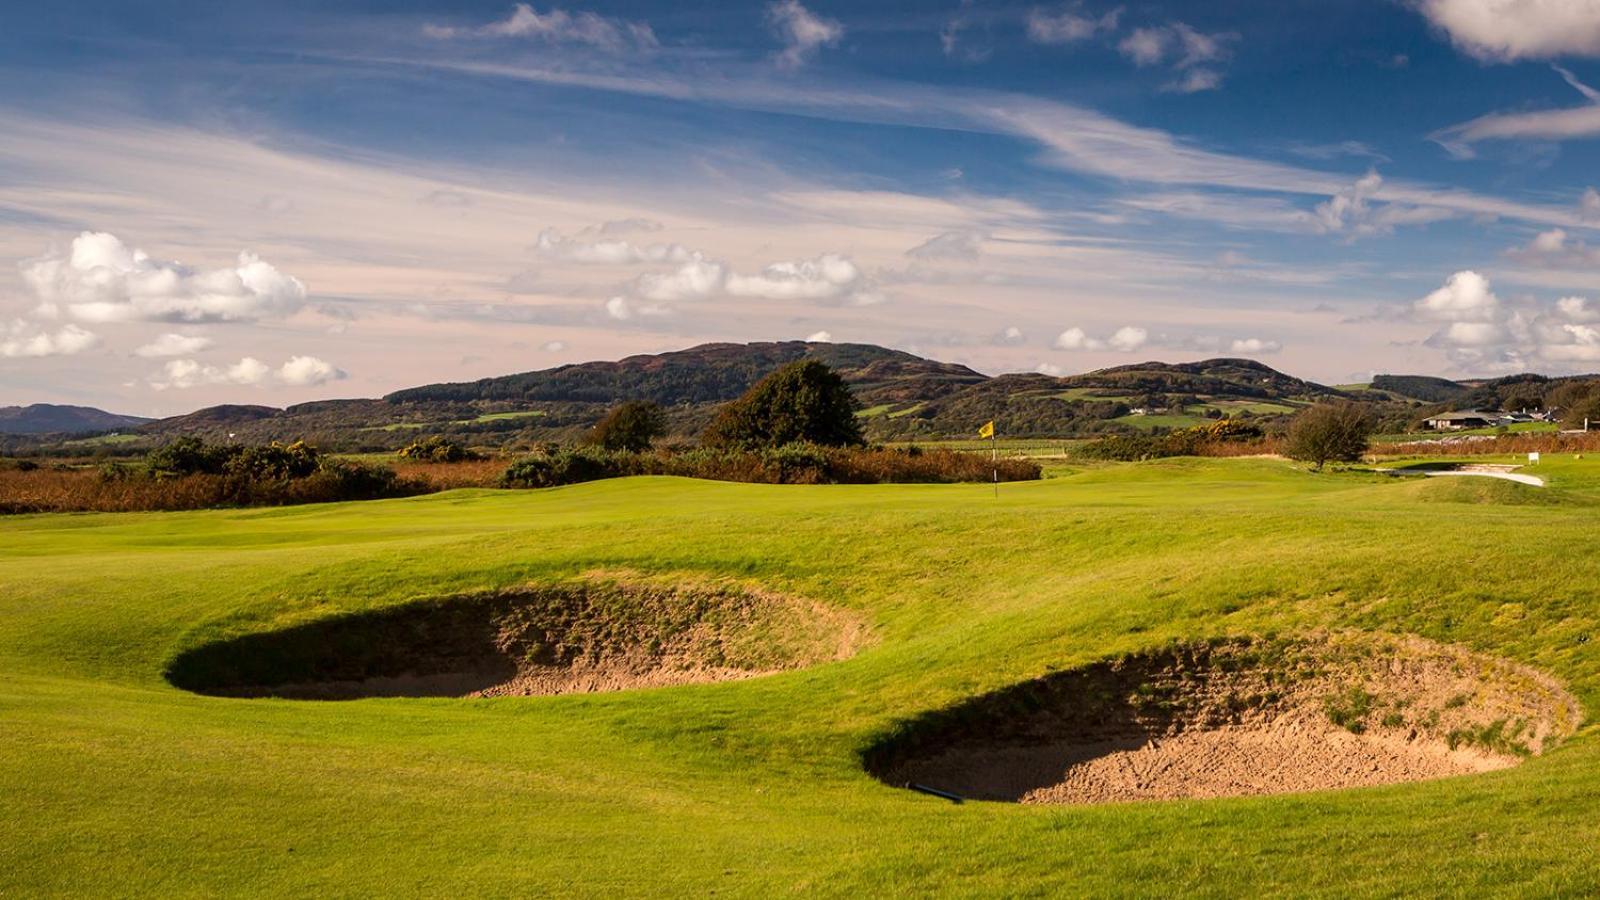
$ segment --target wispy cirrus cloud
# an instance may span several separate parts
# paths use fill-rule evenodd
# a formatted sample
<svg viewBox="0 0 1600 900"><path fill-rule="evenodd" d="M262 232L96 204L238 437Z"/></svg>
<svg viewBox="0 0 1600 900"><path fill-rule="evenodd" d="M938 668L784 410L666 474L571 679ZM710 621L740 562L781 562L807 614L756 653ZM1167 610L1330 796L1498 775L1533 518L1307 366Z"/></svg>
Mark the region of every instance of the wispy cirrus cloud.
<svg viewBox="0 0 1600 900"><path fill-rule="evenodd" d="M440 40L480 38L520 38L555 44L576 44L615 53L631 50L648 50L657 47L659 43L650 24L607 17L586 11L572 13L556 7L542 13L528 3L517 3L506 18L476 26L430 24L423 27L423 35Z"/></svg>

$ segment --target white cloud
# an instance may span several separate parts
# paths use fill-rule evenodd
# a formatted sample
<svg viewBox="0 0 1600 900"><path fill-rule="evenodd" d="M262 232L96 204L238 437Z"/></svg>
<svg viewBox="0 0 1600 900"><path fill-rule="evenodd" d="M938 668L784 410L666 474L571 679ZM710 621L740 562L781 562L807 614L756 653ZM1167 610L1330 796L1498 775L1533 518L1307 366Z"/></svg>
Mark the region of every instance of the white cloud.
<svg viewBox="0 0 1600 900"><path fill-rule="evenodd" d="M240 253L237 267L196 271L177 263L155 261L140 249L130 248L112 234L86 231L75 237L68 253L53 252L23 264L22 277L39 301L41 315L59 315L62 311L83 321L100 322L136 320L204 322L213 321L243 321L287 315L299 309L306 299L306 286L248 251Z"/></svg>
<svg viewBox="0 0 1600 900"><path fill-rule="evenodd" d="M616 296L607 300L605 307L608 317L620 321L628 321L638 317L657 317L671 314L672 310L665 305L654 303L638 305L630 302L626 297Z"/></svg>
<svg viewBox="0 0 1600 900"><path fill-rule="evenodd" d="M1231 353L1248 356L1276 353L1282 349L1282 344L1274 340L1265 340L1257 338L1243 338L1232 340L1228 346Z"/></svg>
<svg viewBox="0 0 1600 900"><path fill-rule="evenodd" d="M1016 326L1008 326L1002 331L992 337L990 343L999 346L1017 346L1026 343L1026 336L1022 329Z"/></svg>
<svg viewBox="0 0 1600 900"><path fill-rule="evenodd" d="M1121 352L1133 352L1145 346L1150 338L1147 329L1134 326L1125 326L1118 329L1107 338L1101 339L1090 336L1084 329L1077 327L1070 328L1060 333L1055 342L1055 348L1072 351L1100 351L1111 350Z"/></svg>
<svg viewBox="0 0 1600 900"><path fill-rule="evenodd" d="M822 47L836 45L845 32L843 25L836 20L815 15L796 0L781 0L768 6L768 22L786 46L777 56L778 64L785 68L797 68L805 64Z"/></svg>
<svg viewBox="0 0 1600 900"><path fill-rule="evenodd" d="M723 291L728 275L727 267L721 263L707 260L695 254L693 258L669 273L644 273L634 281L633 289L637 296L650 300L668 302L697 299L717 295Z"/></svg>
<svg viewBox="0 0 1600 900"><path fill-rule="evenodd" d="M12 358L27 357L32 358L75 355L98 346L101 340L98 336L74 324L68 324L53 332L42 330L21 320L15 320L8 326L0 327L0 357Z"/></svg>
<svg viewBox="0 0 1600 900"><path fill-rule="evenodd" d="M301 387L317 386L335 380L341 380L347 377L347 373L316 357L298 355L291 358L280 367L275 374L276 379L287 385Z"/></svg>
<svg viewBox="0 0 1600 900"><path fill-rule="evenodd" d="M1493 292L1487 278L1472 270L1462 270L1451 275L1441 287L1415 302L1414 309L1423 319L1450 321L1488 321L1494 319L1500 312L1500 301Z"/></svg>
<svg viewBox="0 0 1600 900"><path fill-rule="evenodd" d="M1059 377L1065 374L1065 370L1062 367L1045 362L1042 362L1036 366L1035 371L1040 374L1048 375L1054 377Z"/></svg>
<svg viewBox="0 0 1600 900"><path fill-rule="evenodd" d="M1100 34L1116 31L1121 11L1120 6L1095 19L1069 11L1051 14L1035 8L1026 19L1027 34L1032 41L1042 44L1062 45L1083 41Z"/></svg>
<svg viewBox="0 0 1600 900"><path fill-rule="evenodd" d="M209 337L171 333L165 333L136 349L134 353L141 357L151 358L187 356L210 348L214 342Z"/></svg>
<svg viewBox="0 0 1600 900"><path fill-rule="evenodd" d="M231 366L219 367L201 363L192 359L169 360L158 373L149 379L151 386L157 390L180 389L219 385L256 386L272 381L293 387L313 387L348 377L344 371L316 357L298 355L292 357L276 370L254 357L244 357Z"/></svg>
<svg viewBox="0 0 1600 900"><path fill-rule="evenodd" d="M526 3L517 3L508 18L477 27L463 27L430 25L424 26L423 33L431 38L446 39L477 37L484 38L525 38L553 44L577 44L613 52L653 49L659 44L650 25L601 16L587 11L573 14L558 8L542 13Z"/></svg>
<svg viewBox="0 0 1600 900"><path fill-rule="evenodd" d="M541 348L544 352L558 353L566 350L568 345L564 342L559 340L552 340L544 343Z"/></svg>
<svg viewBox="0 0 1600 900"><path fill-rule="evenodd" d="M851 296L866 288L865 277L857 265L850 259L841 255L829 253L812 259L774 263L764 268L759 274L747 276L731 273L727 276L726 291L733 295L779 300L798 299L825 300Z"/></svg>
<svg viewBox="0 0 1600 900"><path fill-rule="evenodd" d="M688 262L696 256L694 252L676 243L662 243L639 245L623 240L607 240L589 241L564 237L556 230L547 228L540 233L534 246L535 252L550 258L583 263L602 264L681 263Z"/></svg>
<svg viewBox="0 0 1600 900"><path fill-rule="evenodd" d="M825 330L820 330L808 336L805 341L812 342L821 342L825 343L832 342L832 337L831 333Z"/></svg>
<svg viewBox="0 0 1600 900"><path fill-rule="evenodd" d="M1141 348L1148 342L1149 335L1146 329L1132 326L1126 326L1119 329L1108 339L1107 343L1111 349L1123 352L1132 352Z"/></svg>
<svg viewBox="0 0 1600 900"><path fill-rule="evenodd" d="M1584 222L1600 222L1600 192L1591 186L1587 188L1580 199L1580 216Z"/></svg>
<svg viewBox="0 0 1600 900"><path fill-rule="evenodd" d="M1163 86L1163 90L1170 92L1187 94L1218 89L1222 83L1222 77L1220 73L1212 69L1196 68L1187 71L1178 79Z"/></svg>
<svg viewBox="0 0 1600 900"><path fill-rule="evenodd" d="M1592 247L1584 240L1573 238L1564 228L1554 228L1538 233L1525 247L1509 249L1507 256L1530 266L1561 268L1600 268L1600 247Z"/></svg>
<svg viewBox="0 0 1600 900"><path fill-rule="evenodd" d="M1215 66L1230 57L1229 44L1238 38L1238 34L1228 33L1205 34L1179 21L1167 25L1135 29L1117 45L1119 52L1138 67L1145 68L1169 62L1179 76L1161 87L1166 92L1193 93L1220 88L1223 77Z"/></svg>
<svg viewBox="0 0 1600 900"><path fill-rule="evenodd" d="M980 232L969 230L959 230L942 233L907 251L906 255L917 259L955 259L972 260L980 256L985 235Z"/></svg>
<svg viewBox="0 0 1600 900"><path fill-rule="evenodd" d="M1509 62L1522 59L1546 59L1564 56L1600 56L1600 0L1421 0L1418 9L1433 25L1443 31L1458 48L1480 60L1496 62Z"/></svg>

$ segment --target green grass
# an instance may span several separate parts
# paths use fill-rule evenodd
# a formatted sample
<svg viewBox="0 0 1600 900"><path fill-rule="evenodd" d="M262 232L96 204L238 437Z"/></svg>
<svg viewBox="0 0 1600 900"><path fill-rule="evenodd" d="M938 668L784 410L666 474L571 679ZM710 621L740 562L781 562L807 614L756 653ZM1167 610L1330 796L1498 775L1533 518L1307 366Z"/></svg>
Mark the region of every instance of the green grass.
<svg viewBox="0 0 1600 900"><path fill-rule="evenodd" d="M366 431L381 431L392 432L404 430L416 430L447 425L477 424L498 421L547 416L546 411L512 411L514 412L490 413L482 414L474 418L467 419L447 420L435 422L397 422L379 426L370 426L359 430Z"/></svg>
<svg viewBox="0 0 1600 900"><path fill-rule="evenodd" d="M1031 484L929 486L770 486L639 478L528 492L462 491L398 501L200 513L36 516L0 519L0 896L140 894L226 895L932 895L1578 894L1600 879L1600 740L1591 726L1551 753L1495 774L1388 787L1291 796L1053 808L946 802L885 786L861 773L858 754L897 723L1048 671L1178 639L1347 628L1416 633L1537 665L1562 679L1591 710L1600 698L1600 554L1594 553L1600 462L1564 458L1546 463L1559 504L1424 501L1414 481L1355 471L1314 475L1277 461L1176 459L1092 467ZM175 654L218 637L426 596L560 579L598 569L739 579L856 611L872 625L877 643L849 661L749 681L598 695L488 700L377 699L338 703L206 698L173 689L160 674Z"/></svg>

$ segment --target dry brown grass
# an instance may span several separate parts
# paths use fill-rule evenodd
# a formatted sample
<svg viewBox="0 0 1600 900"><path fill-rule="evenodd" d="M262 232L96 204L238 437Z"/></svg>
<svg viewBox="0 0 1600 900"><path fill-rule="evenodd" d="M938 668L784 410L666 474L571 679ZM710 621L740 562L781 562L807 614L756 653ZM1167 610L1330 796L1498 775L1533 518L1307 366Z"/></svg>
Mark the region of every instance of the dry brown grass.
<svg viewBox="0 0 1600 900"><path fill-rule="evenodd" d="M412 462L399 459L390 465L401 479L420 482L426 485L429 492L466 488L481 488L498 487L502 475L510 461L499 457L451 463Z"/></svg>

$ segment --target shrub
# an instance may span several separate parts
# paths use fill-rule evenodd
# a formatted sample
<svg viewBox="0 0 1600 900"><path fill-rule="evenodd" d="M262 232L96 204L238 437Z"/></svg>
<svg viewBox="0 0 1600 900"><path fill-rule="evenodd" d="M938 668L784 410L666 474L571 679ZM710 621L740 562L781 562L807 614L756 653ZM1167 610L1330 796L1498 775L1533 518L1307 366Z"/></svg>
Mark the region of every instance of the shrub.
<svg viewBox="0 0 1600 900"><path fill-rule="evenodd" d="M322 464L321 453L301 440L288 445L273 442L267 445L246 447L224 447L227 458L222 468L223 474L249 481L285 480L308 477L317 472Z"/></svg>
<svg viewBox="0 0 1600 900"><path fill-rule="evenodd" d="M198 474L221 474L233 449L225 445L211 445L196 437L184 436L149 452L144 463L149 473L157 477L179 477Z"/></svg>
<svg viewBox="0 0 1600 900"><path fill-rule="evenodd" d="M764 378L738 399L724 406L704 434L704 442L711 446L751 450L776 447L794 443L806 443L824 446L861 446L864 441L855 413L856 405L849 387L840 376L825 365L814 360L801 360L782 367Z"/></svg>
<svg viewBox="0 0 1600 900"><path fill-rule="evenodd" d="M1292 459L1310 462L1319 470L1328 461L1358 461L1367 451L1374 424L1369 410L1360 403L1345 401L1316 405L1302 412L1291 422L1284 446L1284 453Z"/></svg>
<svg viewBox="0 0 1600 900"><path fill-rule="evenodd" d="M396 454L400 458L421 462L442 463L454 463L480 459L483 457L455 441L440 435L436 435L417 440L400 449Z"/></svg>
<svg viewBox="0 0 1600 900"><path fill-rule="evenodd" d="M637 452L648 450L655 439L666 433L666 422L664 412L658 404L648 401L628 401L614 408L593 428L591 439L594 444L606 450Z"/></svg>
<svg viewBox="0 0 1600 900"><path fill-rule="evenodd" d="M980 455L946 450L924 451L825 447L807 444L792 444L756 451L703 447L676 454L610 452L592 447L527 457L508 468L500 480L504 487L543 487L631 475L661 474L740 482L786 484L854 483L931 483L989 481L997 473L1003 481L1038 480L1041 468L1031 461L1011 459L994 462Z"/></svg>

